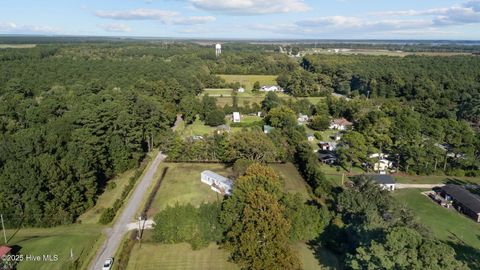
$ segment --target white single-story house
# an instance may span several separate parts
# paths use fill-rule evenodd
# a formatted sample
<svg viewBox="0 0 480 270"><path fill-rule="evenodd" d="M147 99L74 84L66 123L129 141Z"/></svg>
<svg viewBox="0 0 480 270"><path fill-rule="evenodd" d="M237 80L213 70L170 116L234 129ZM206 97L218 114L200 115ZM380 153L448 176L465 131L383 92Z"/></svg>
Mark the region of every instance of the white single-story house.
<svg viewBox="0 0 480 270"><path fill-rule="evenodd" d="M234 123L240 123L241 121L241 116L239 112L233 112L233 116L232 118L234 119L232 119Z"/></svg>
<svg viewBox="0 0 480 270"><path fill-rule="evenodd" d="M309 118L309 117L310 116L306 115L299 113L297 120L299 124L304 124L308 122Z"/></svg>
<svg viewBox="0 0 480 270"><path fill-rule="evenodd" d="M337 142L325 142L321 141L323 142L319 142L319 146L321 150L326 151L335 151L337 147Z"/></svg>
<svg viewBox="0 0 480 270"><path fill-rule="evenodd" d="M354 124L350 122L344 118L338 118L340 119L336 119L332 120L332 121L329 128L331 129L338 130L345 130L349 127L353 125Z"/></svg>
<svg viewBox="0 0 480 270"><path fill-rule="evenodd" d="M366 175L372 178L382 189L390 191L394 191L396 186L396 182L394 178L392 176L383 174L378 174L374 175Z"/></svg>
<svg viewBox="0 0 480 270"><path fill-rule="evenodd" d="M263 85L265 86L261 86L260 91L265 92L283 92L283 89L281 87L273 85L269 86L267 85Z"/></svg>
<svg viewBox="0 0 480 270"><path fill-rule="evenodd" d="M369 156L370 159L375 159L373 162L373 170L381 174L387 174L388 171L393 168L393 162L387 159L388 158L388 154L380 153L374 153L370 155Z"/></svg>
<svg viewBox="0 0 480 270"><path fill-rule="evenodd" d="M237 92L240 93L244 93L245 91L246 90L242 87L241 87L237 89Z"/></svg>
<svg viewBox="0 0 480 270"><path fill-rule="evenodd" d="M232 191L233 185L233 184L232 180L208 170L201 172L201 182L206 184L210 186L212 190L218 193L226 195L230 195Z"/></svg>

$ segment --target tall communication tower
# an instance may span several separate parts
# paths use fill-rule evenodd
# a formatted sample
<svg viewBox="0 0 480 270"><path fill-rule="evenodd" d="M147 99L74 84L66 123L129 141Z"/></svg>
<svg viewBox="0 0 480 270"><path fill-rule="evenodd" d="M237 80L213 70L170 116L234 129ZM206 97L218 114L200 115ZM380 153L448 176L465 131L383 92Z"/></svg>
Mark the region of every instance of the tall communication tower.
<svg viewBox="0 0 480 270"><path fill-rule="evenodd" d="M221 53L221 44L216 44L215 47L215 51L216 57L219 57Z"/></svg>

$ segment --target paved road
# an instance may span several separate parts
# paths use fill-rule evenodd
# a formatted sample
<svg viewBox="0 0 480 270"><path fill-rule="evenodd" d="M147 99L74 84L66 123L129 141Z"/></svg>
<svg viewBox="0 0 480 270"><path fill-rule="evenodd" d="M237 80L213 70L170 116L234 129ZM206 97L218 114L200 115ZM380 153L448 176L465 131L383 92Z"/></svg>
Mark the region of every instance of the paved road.
<svg viewBox="0 0 480 270"><path fill-rule="evenodd" d="M149 186L153 183L155 173L159 164L166 158L160 151L140 181L123 211L112 228L108 230L106 240L97 254L89 269L94 270L101 270L104 262L108 257L113 257L121 243L123 236L128 230L127 225L136 219L135 215L137 210L141 207L142 200L145 196Z"/></svg>

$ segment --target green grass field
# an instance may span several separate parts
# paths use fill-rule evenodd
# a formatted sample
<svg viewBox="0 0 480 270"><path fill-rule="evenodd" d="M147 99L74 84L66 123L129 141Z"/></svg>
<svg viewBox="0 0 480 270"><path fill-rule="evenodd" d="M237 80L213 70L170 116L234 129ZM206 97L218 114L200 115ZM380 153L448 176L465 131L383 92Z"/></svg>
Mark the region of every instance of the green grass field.
<svg viewBox="0 0 480 270"><path fill-rule="evenodd" d="M205 90L204 88L203 94L207 94L210 96L218 97L219 96L228 96L228 97L232 96L233 90L233 89L224 88L220 89L216 89L206 88Z"/></svg>
<svg viewBox="0 0 480 270"><path fill-rule="evenodd" d="M414 184L435 184L442 183L457 182L477 184L480 183L480 177L466 177L444 176L423 176L401 175L395 175L396 180L401 183Z"/></svg>
<svg viewBox="0 0 480 270"><path fill-rule="evenodd" d="M163 163L159 169L160 171L164 167L168 167L168 171L157 194L149 212L149 216L163 209L169 205L172 206L177 203L182 204L190 203L197 206L204 202L211 202L222 199L221 195L211 190L209 186L200 182L200 173L205 170L210 170L219 174L227 177L231 175L232 171L221 164L210 164L200 163L196 164L192 163Z"/></svg>
<svg viewBox="0 0 480 270"><path fill-rule="evenodd" d="M276 78L278 77L275 75L218 75L222 78L228 83L233 83L238 82L242 85L243 85L246 91L245 94L250 93L253 88L254 83L259 80L260 85L277 85Z"/></svg>
<svg viewBox="0 0 480 270"><path fill-rule="evenodd" d="M136 244L132 252L127 269L135 270L138 269L147 270L151 269L174 270L213 270L217 269L220 270L239 269L235 264L228 262L228 254L226 251L219 249L217 245L212 244L207 248L195 251L191 249L190 245L186 243L174 244L163 244L145 243L141 245Z"/></svg>
<svg viewBox="0 0 480 270"><path fill-rule="evenodd" d="M68 226L61 226L53 228L36 228L20 229L16 234L14 230L7 230L7 237L11 237L11 240L7 243L11 246L20 246L19 254L40 256L48 254L54 255L58 255L59 260L56 262L46 262L42 261L38 262L22 262L18 264L18 270L29 270L33 269L38 270L59 270L68 269L67 267L73 263L70 257L70 251L73 250L74 259L81 257L82 265L81 269L85 269L94 253L99 242L97 240L102 239L101 234L102 227L98 225L75 224Z"/></svg>
<svg viewBox="0 0 480 270"><path fill-rule="evenodd" d="M307 200L311 198L307 187L303 179L297 170L295 166L291 163L284 164L275 164L270 166L274 168L277 173L284 179L285 183L285 191L293 193L300 193L305 200Z"/></svg>
<svg viewBox="0 0 480 270"><path fill-rule="evenodd" d="M480 225L467 217L451 209L447 209L440 206L425 196L421 194L422 190L416 189L406 189L404 190L396 190L393 194L393 196L413 210L421 223L430 228L434 235L441 240L459 243L463 242L464 244L477 249L480 249Z"/></svg>

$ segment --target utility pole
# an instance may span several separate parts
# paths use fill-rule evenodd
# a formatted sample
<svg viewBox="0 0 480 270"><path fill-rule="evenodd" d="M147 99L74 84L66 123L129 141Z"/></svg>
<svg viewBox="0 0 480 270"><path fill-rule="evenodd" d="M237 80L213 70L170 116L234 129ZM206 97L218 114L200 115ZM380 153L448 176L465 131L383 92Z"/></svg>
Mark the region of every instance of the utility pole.
<svg viewBox="0 0 480 270"><path fill-rule="evenodd" d="M3 214L0 214L1 224L2 222L2 227L3 231L4 239L5 244L7 244L7 241L5 229L3 218Z"/></svg>

